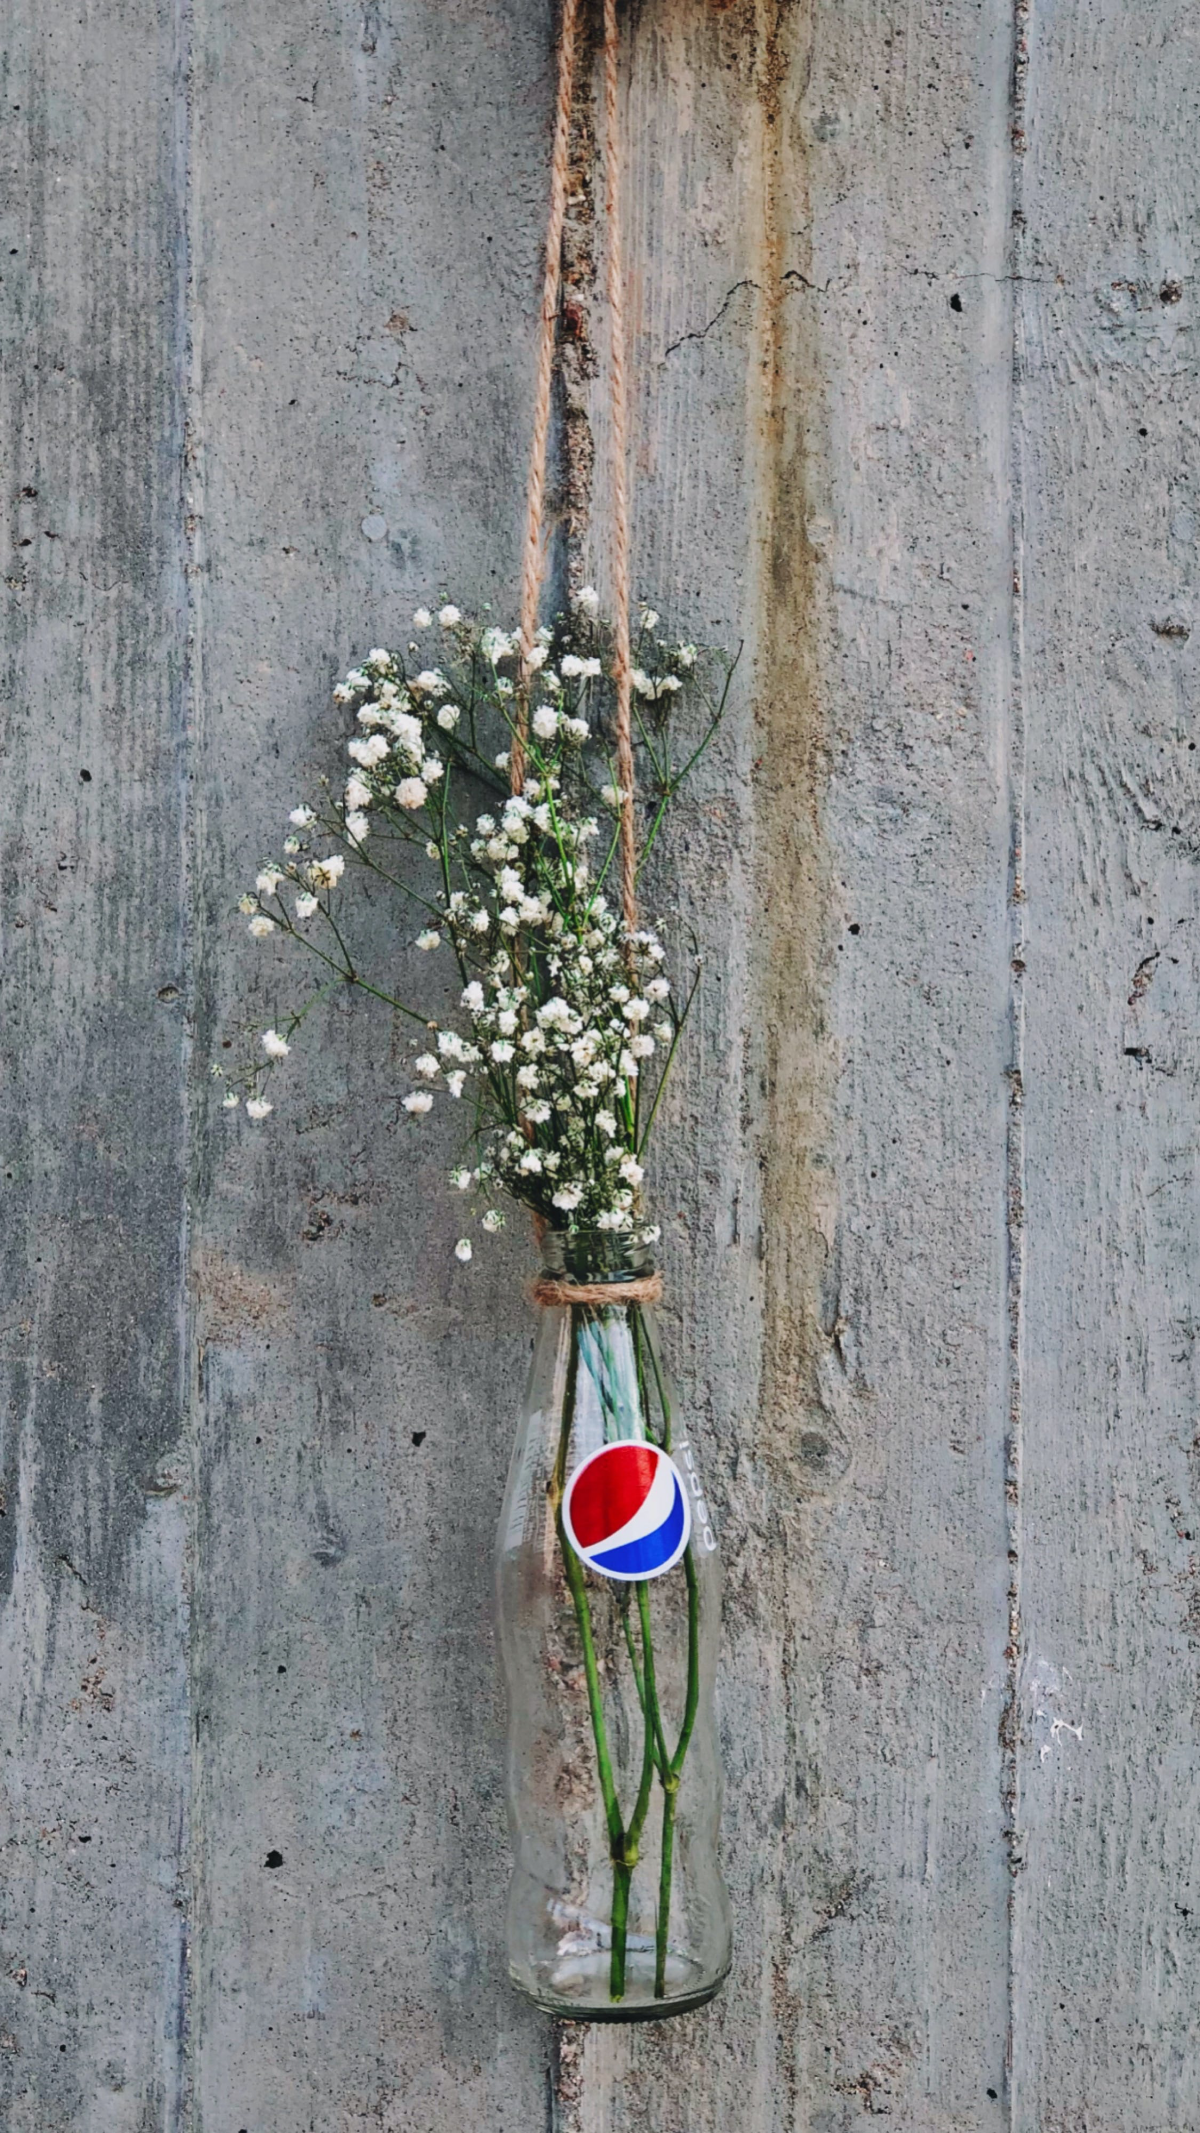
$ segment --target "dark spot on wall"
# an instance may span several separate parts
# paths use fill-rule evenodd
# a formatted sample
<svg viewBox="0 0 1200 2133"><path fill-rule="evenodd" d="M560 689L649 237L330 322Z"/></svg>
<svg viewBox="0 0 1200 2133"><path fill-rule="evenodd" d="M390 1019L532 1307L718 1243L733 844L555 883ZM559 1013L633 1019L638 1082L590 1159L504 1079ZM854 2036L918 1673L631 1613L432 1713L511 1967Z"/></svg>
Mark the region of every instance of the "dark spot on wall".
<svg viewBox="0 0 1200 2133"><path fill-rule="evenodd" d="M284 1863L283 1854L273 1848L267 1855L264 1861L264 1868L272 1870L280 1869Z"/></svg>

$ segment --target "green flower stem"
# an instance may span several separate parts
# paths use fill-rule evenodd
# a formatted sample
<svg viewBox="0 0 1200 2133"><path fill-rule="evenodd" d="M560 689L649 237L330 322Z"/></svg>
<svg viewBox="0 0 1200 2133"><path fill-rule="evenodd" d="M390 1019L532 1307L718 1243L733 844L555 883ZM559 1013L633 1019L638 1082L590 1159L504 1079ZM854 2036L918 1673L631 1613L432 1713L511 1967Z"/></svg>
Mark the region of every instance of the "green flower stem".
<svg viewBox="0 0 1200 2133"><path fill-rule="evenodd" d="M684 1718L674 1754L668 1763L664 1744L660 1772L664 1793L659 1894L656 1940L655 1997L666 1997L665 1973L672 1889L674 1828L680 1776L695 1725L699 1701L699 1590L692 1545L690 1539L683 1558L688 1597L688 1657ZM671 1408L653 1342L646 1341L662 1415L664 1449L671 1450Z"/></svg>
<svg viewBox="0 0 1200 2133"><path fill-rule="evenodd" d="M610 1976L610 1997L622 1999L624 1991L629 1886L633 1863L626 1858L626 1837L613 1777L583 1563L568 1543L561 1509L578 1370L579 1309L572 1305L562 1426L553 1480L555 1522L565 1574L574 1605L583 1651L586 1685L597 1760L597 1769L605 1811L614 1876Z"/></svg>

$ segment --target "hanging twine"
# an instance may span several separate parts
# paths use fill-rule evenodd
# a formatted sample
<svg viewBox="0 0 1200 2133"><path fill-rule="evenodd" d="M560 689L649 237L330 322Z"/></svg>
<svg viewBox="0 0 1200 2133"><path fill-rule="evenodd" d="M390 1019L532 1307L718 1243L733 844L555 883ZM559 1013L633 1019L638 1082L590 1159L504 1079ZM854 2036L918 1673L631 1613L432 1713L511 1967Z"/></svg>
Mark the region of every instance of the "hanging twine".
<svg viewBox="0 0 1200 2133"><path fill-rule="evenodd" d="M605 214L607 225L606 297L609 315L609 379L612 475L612 577L614 624L615 739L620 799L621 902L625 927L630 934L637 925L637 864L631 708L628 417L620 181L619 48L616 0L603 0ZM510 790L518 794L524 789L532 671L528 663L535 644L545 559L543 535L546 466L573 102L579 0L563 0L559 42L557 96L523 552L519 631L520 663L510 755ZM624 1281L577 1283L542 1274L531 1288L532 1299L543 1308L658 1303L664 1291L660 1274L654 1273ZM540 1242L548 1225L535 1213L534 1226Z"/></svg>
<svg viewBox="0 0 1200 2133"><path fill-rule="evenodd" d="M604 154L607 243L606 293L610 328L609 378L612 474L612 564L614 623L615 742L620 793L621 897L625 927L631 932L637 925L637 865L631 713L630 590L628 478L628 417L620 183L619 89L619 41L616 0L603 0L604 40ZM518 794L524 787L531 673L528 662L535 643L544 563L543 529L546 464L561 267L578 21L578 0L563 0L559 47L558 84L530 461L527 487L520 616L520 673L510 757L510 789Z"/></svg>
<svg viewBox="0 0 1200 2133"><path fill-rule="evenodd" d="M618 93L619 55L616 0L604 0L604 143L607 238L607 293L610 329L613 579L615 647L613 676L616 690L615 736L621 805L622 908L626 927L631 933L637 925L637 873L631 709L629 522L627 479L628 431L625 362L624 277L621 234Z"/></svg>
<svg viewBox="0 0 1200 2133"><path fill-rule="evenodd" d="M569 163L570 129L573 100L578 0L563 0L559 47L558 83L534 406L534 419L527 487L520 612L520 664L515 725L510 750L510 790L518 795L524 788L530 678L529 657L535 643L539 600L544 567L543 524L546 463L554 354L561 275L561 253Z"/></svg>

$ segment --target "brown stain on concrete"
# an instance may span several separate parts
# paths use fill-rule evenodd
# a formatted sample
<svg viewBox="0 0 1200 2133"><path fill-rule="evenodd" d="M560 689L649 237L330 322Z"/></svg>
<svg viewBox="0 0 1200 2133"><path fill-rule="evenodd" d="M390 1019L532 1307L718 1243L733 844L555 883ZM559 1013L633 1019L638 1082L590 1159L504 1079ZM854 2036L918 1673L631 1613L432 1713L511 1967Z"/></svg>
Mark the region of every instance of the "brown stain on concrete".
<svg viewBox="0 0 1200 2133"><path fill-rule="evenodd" d="M809 1484L801 1439L837 1431L821 1397L819 1369L830 1342L823 1331L822 1297L830 1270L832 1219L825 1162L833 1065L826 1042L828 869L822 828L828 757L819 651L825 629L825 580L806 528L818 504L823 391L813 327L808 182L797 114L809 73L812 24L809 0L757 0L755 27L754 119L759 167L758 326L750 385L752 437L757 456L755 498L760 534L757 562L757 668L759 883L764 919L759 951L766 1095L762 1207L765 1292L761 1454L775 1481L781 1517Z"/></svg>

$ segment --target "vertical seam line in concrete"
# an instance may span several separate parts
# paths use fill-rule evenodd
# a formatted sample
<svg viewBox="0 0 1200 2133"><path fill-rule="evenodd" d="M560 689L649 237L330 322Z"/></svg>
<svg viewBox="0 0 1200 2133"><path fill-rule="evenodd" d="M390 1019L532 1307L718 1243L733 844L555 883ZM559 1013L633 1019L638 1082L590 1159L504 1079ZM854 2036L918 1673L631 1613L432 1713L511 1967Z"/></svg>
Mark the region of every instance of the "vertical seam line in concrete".
<svg viewBox="0 0 1200 2133"><path fill-rule="evenodd" d="M1011 567L1010 674L1007 749L1008 856L1007 875L1008 1008L1010 1040L1006 1180L1008 1390L1005 1453L1005 1509L1007 1548L1007 1631L1001 1779L1007 1861L1007 2004L1006 2083L1010 2133L1019 2133L1021 2107L1017 2050L1021 1942L1019 1892L1023 1861L1020 1821L1020 1708L1022 1653L1022 1466L1024 1443L1024 1353L1026 1152L1024 1110L1025 1097L1026 713L1024 646L1024 487L1021 422L1022 355L1021 332L1021 268L1024 256L1022 159L1026 148L1029 0L1012 0L1010 72L1010 134L1008 152L1011 366L1009 392L1010 540Z"/></svg>
<svg viewBox="0 0 1200 2133"><path fill-rule="evenodd" d="M176 538L182 578L181 615L180 905L184 1016L182 1093L184 1154L180 1222L180 1409L188 1471L183 1607L186 1639L187 1764L181 1775L187 1867L180 1984L180 2066L171 2133L184 2133L197 2122L193 2023L197 1897L195 1857L195 1619L200 1467L198 1386L195 1356L195 1316L191 1277L192 1213L199 1143L194 1058L197 1012L195 739L198 705L199 586L196 530L200 523L194 411L195 379L193 79L194 0L175 0L173 19L174 51L173 138L176 211L176 288L174 329L169 359L179 364L177 397L179 458L176 505L180 515Z"/></svg>

